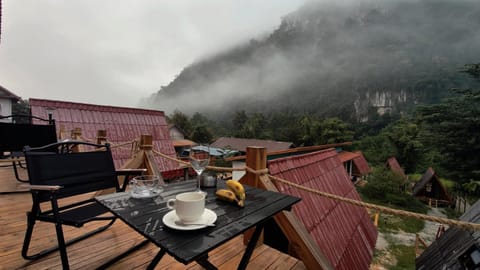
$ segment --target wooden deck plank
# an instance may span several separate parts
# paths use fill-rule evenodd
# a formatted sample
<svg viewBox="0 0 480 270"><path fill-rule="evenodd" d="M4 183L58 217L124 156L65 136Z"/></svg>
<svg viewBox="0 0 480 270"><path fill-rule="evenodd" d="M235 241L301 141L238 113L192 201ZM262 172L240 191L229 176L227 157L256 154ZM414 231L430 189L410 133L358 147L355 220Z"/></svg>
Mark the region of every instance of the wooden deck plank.
<svg viewBox="0 0 480 270"><path fill-rule="evenodd" d="M31 204L31 193L0 194L0 259L1 263L0 270L7 269L61 269L61 262L58 252L34 261L24 260L21 255L21 250L26 227L26 212L30 210ZM117 220L112 227L101 233L68 247L69 261L72 269L91 269L98 266L119 254L135 244L141 242L144 238L120 220ZM247 269L294 269L301 270L306 269L302 262L265 245L260 245L255 249ZM226 243L208 254L210 261L221 269L235 269L245 249L242 235ZM144 269L157 253L160 248L150 243L115 264L108 269ZM50 245L56 244L56 237L53 225L37 221L32 240L32 251L39 250ZM187 269L194 270L203 268L195 263L184 265L166 254L155 269ZM0 185L13 186L17 185L11 168L0 168ZM65 235L67 239L81 234L88 230L99 226L91 223L82 228L64 227Z"/></svg>

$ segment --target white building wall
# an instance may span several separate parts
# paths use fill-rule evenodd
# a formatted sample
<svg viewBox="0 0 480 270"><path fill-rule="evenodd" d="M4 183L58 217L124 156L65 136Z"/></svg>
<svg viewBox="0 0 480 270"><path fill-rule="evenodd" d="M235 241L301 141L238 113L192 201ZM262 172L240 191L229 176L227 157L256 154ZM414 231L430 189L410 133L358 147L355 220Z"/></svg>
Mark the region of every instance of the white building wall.
<svg viewBox="0 0 480 270"><path fill-rule="evenodd" d="M232 179L234 180L238 180L245 175L245 171L233 171L232 174ZM245 167L245 162L243 161L233 161L232 163L232 167L235 168L241 168Z"/></svg>
<svg viewBox="0 0 480 270"><path fill-rule="evenodd" d="M11 99L8 99L0 98L0 115L3 116L7 116L12 114L12 104ZM1 122L12 122L12 118L7 118L5 119L0 119Z"/></svg>

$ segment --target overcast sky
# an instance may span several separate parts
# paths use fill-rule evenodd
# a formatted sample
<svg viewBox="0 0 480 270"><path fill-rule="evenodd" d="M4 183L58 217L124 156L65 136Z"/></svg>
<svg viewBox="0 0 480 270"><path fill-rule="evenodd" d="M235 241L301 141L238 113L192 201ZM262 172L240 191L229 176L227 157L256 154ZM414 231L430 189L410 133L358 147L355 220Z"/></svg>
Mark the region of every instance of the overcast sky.
<svg viewBox="0 0 480 270"><path fill-rule="evenodd" d="M119 106L136 107L141 99L155 92L163 85L168 85L183 68L197 59L251 38L256 38L271 32L279 25L281 17L300 7L306 0L116 0L87 0L75 1L53 0L2 0L2 24L0 46L0 84L24 99L39 98Z"/></svg>

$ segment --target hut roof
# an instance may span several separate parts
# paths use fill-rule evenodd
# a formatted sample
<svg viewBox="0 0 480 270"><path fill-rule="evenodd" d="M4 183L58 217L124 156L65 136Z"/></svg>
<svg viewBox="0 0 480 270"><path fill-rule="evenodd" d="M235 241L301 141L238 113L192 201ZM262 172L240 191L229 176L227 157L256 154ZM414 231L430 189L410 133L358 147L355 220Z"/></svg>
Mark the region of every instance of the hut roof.
<svg viewBox="0 0 480 270"><path fill-rule="evenodd" d="M426 172L422 175L421 179L416 183L415 184L413 188L413 195L416 195L424 188L426 184L433 180L439 181L433 168L429 167Z"/></svg>
<svg viewBox="0 0 480 270"><path fill-rule="evenodd" d="M21 100L21 98L13 93L7 89L0 85L0 97L2 98L11 99L15 101L17 101Z"/></svg>
<svg viewBox="0 0 480 270"><path fill-rule="evenodd" d="M69 130L76 128L82 128L82 136L88 139L95 139L97 130L107 130L107 140L113 145L132 141L139 138L142 135L151 135L153 140L154 150L176 158L175 150L169 136L169 132L164 113L163 111L98 105L39 99L30 99L31 112L33 116L44 118L48 118L47 112L47 108L54 108L53 117L56 123L57 133L62 129ZM116 168L121 167L132 155L130 146L113 148L112 152ZM178 164L170 160L156 156L155 161L158 165L160 171L172 170L178 168Z"/></svg>
<svg viewBox="0 0 480 270"><path fill-rule="evenodd" d="M360 151L354 152L342 151L338 153L339 160L343 163L351 160L352 161L355 168L356 174L363 176L368 174L372 171L368 164L362 152Z"/></svg>
<svg viewBox="0 0 480 270"><path fill-rule="evenodd" d="M288 142L268 140L251 139L228 137L221 137L211 144L211 146L219 148L228 148L242 152L246 152L246 148L250 146L254 146L265 147L268 152L284 150L294 147L294 145L292 142Z"/></svg>
<svg viewBox="0 0 480 270"><path fill-rule="evenodd" d="M471 259L480 255L480 231L469 231L461 229L458 227L451 227L431 244L423 252L416 260L416 269L464 269L465 261ZM460 217L460 220L475 223L480 223L480 199Z"/></svg>
<svg viewBox="0 0 480 270"><path fill-rule="evenodd" d="M387 161L387 167L391 169L394 172L398 174L405 179L407 178L402 167L400 165L395 157L390 157Z"/></svg>
<svg viewBox="0 0 480 270"><path fill-rule="evenodd" d="M280 192L290 194L303 199L293 207L293 211L302 222L309 233L315 240L319 248L335 269L369 269L376 243L377 231L365 209L363 208L325 198L313 193L294 188L281 183L274 182ZM272 160L268 162L269 172L273 175L306 187L352 199L361 200L342 163L334 148L315 152Z"/></svg>

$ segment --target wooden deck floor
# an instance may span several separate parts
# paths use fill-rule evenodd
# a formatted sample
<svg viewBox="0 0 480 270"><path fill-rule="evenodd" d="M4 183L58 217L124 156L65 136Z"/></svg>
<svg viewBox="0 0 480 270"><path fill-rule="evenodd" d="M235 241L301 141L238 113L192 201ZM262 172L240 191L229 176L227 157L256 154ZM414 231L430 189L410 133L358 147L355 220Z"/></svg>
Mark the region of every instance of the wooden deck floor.
<svg viewBox="0 0 480 270"><path fill-rule="evenodd" d="M4 193L18 190L18 186L11 168L0 168L0 232L0 269L61 269L61 264L59 254L55 253L35 261L24 260L21 255L21 251L26 225L26 212L31 206L31 200L30 193ZM126 225L119 219L113 226L106 231L69 247L68 252L71 269L93 269L143 240L141 236ZM306 269L303 263L266 245L261 245L256 248L247 269ZM220 269L235 269L243 254L244 248L242 237L238 237L209 253L210 261ZM158 247L152 244L146 246L113 265L110 269L145 269L158 251ZM32 245L38 248L57 243L53 225L39 222L36 227L32 241ZM166 255L155 269L203 269L195 263L185 265L177 262L171 257ZM64 226L67 239L75 236L96 225L89 225L84 228L77 229Z"/></svg>

